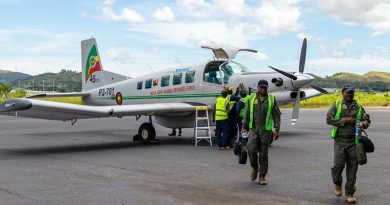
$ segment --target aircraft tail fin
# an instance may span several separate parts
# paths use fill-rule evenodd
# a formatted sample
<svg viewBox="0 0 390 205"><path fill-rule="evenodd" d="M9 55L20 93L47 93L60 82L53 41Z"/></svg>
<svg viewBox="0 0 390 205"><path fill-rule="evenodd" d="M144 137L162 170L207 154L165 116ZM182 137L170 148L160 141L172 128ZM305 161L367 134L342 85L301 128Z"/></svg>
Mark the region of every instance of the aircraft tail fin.
<svg viewBox="0 0 390 205"><path fill-rule="evenodd" d="M128 77L103 70L102 62L100 57L95 38L92 38L81 41L82 75L82 91L93 89L99 87L109 84L122 81L128 79Z"/></svg>

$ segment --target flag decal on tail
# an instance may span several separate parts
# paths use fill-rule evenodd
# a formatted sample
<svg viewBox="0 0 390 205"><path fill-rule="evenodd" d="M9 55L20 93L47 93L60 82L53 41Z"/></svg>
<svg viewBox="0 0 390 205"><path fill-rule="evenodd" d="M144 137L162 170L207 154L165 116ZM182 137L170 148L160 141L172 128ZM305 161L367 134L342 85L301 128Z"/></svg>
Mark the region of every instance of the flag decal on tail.
<svg viewBox="0 0 390 205"><path fill-rule="evenodd" d="M97 71L101 71L100 58L98 54L97 53L96 45L93 45L88 55L88 57L86 63L86 67L85 74L86 78L85 81L89 81L88 80L93 73Z"/></svg>

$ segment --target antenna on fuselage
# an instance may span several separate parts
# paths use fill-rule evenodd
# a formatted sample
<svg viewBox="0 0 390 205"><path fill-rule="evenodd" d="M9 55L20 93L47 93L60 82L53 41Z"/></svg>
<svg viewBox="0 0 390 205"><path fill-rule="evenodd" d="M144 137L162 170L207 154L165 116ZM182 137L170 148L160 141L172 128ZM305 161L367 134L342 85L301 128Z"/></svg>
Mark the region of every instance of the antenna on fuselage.
<svg viewBox="0 0 390 205"><path fill-rule="evenodd" d="M152 72L153 74L154 72L154 71L152 67L149 63L146 63L149 68Z"/></svg>
<svg viewBox="0 0 390 205"><path fill-rule="evenodd" d="M181 67L183 67L183 65L179 58L175 55L175 63L176 61L179 65L180 64Z"/></svg>

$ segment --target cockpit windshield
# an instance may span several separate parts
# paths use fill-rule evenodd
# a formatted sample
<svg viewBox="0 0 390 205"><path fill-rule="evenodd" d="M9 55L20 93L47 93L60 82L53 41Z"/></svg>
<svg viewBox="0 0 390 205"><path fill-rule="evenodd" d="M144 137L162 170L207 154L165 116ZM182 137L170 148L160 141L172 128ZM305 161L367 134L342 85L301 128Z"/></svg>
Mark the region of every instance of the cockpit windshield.
<svg viewBox="0 0 390 205"><path fill-rule="evenodd" d="M244 72L248 72L247 68L240 64L236 62L232 61L228 61L223 63L220 65L220 71L222 71L223 78L224 84L228 84L228 81L231 75L232 76L234 74L238 74Z"/></svg>

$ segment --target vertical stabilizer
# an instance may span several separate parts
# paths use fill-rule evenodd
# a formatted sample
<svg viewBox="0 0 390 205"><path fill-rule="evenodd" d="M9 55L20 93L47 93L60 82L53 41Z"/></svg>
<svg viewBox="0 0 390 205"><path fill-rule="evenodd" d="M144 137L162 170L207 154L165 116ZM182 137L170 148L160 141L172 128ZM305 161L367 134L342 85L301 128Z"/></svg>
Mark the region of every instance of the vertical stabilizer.
<svg viewBox="0 0 390 205"><path fill-rule="evenodd" d="M95 38L92 38L81 41L81 45L82 71L82 91L86 91L106 85L126 80L128 77L118 74L107 71L103 71L102 63L97 46Z"/></svg>
<svg viewBox="0 0 390 205"><path fill-rule="evenodd" d="M81 47L82 69L82 90L89 90L98 87L104 80L102 64L99 53L97 48L97 44L95 38L89 38L91 39L83 40L81 43Z"/></svg>

